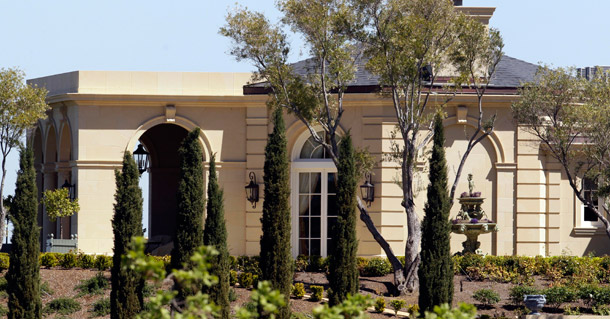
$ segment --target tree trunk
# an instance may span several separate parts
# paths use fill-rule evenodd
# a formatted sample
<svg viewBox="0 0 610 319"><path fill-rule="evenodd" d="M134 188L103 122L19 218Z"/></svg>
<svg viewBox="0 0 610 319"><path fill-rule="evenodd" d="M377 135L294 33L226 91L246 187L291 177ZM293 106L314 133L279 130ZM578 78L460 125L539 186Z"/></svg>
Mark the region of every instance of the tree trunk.
<svg viewBox="0 0 610 319"><path fill-rule="evenodd" d="M403 205L405 209L407 220L407 225L408 235L405 247L405 263L404 267L405 285L397 288L402 292L412 292L417 288L419 283L417 271L419 264L419 251L421 243L421 228L419 218L415 211L415 205L413 199L413 162L415 158L414 148L412 143L405 143L405 150L403 154L402 171L403 199Z"/></svg>
<svg viewBox="0 0 610 319"><path fill-rule="evenodd" d="M2 160L2 177L0 183L0 249L1 249L5 240L6 234L5 229L6 231L6 220L7 214L6 209L4 206L4 198L3 194L5 182L6 174L6 168L5 170L6 162L6 156L4 156Z"/></svg>

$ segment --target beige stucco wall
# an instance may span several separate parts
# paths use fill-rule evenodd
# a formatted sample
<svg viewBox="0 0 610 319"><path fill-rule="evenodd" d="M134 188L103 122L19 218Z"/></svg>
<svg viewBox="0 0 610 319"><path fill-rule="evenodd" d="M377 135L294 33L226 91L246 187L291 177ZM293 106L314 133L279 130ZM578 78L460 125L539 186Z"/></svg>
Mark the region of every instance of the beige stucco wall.
<svg viewBox="0 0 610 319"><path fill-rule="evenodd" d="M135 149L139 137L149 129L163 123L176 124L188 130L200 126L206 161L213 152L217 154L220 182L225 192L225 209L231 254L258 254L262 201L254 208L246 201L244 189L250 172L255 172L262 187L265 138L271 129L264 95L242 96L242 87L249 80L250 74L147 72L120 72L79 71L37 79L30 81L49 89L49 101L53 109L48 120L40 122L40 147L45 161L38 166L40 185L46 189L59 187L66 178L76 183L81 212L71 219L71 232L79 234L79 249L87 253L112 253L112 207L114 200L114 170L120 167L123 151ZM497 114L496 126L492 135L474 148L466 164L455 195L467 190L466 175L473 172L476 189L486 198L483 208L491 219L498 221L500 232L480 236L483 251L490 254L551 255L565 252L578 255L594 250L599 253L608 252L605 236L598 235L597 231L580 227L576 213L579 207L558 165L547 156L529 135L516 128L509 105L517 97L508 95L489 96L485 98L484 108L486 116ZM401 191L395 182L398 171L395 163L385 160L383 156L391 148L391 133L396 123L392 105L375 94L351 94L346 97L342 131L350 130L356 147L367 148L378 162L373 175L376 197L370 209L371 217L396 254L403 255L406 234L405 215L401 207ZM471 133L476 125L477 107L473 96L458 95L445 107L448 169L451 183L467 141L465 135ZM384 254L362 223L358 222L359 254L367 256ZM426 159L421 157L419 164L416 204L418 213L423 214L427 182ZM291 116L286 116L289 155L301 135L307 134L304 125ZM453 234L451 245L454 252L461 251L465 236ZM43 236L57 231L57 225L44 221ZM454 217L459 209L457 202L450 213Z"/></svg>

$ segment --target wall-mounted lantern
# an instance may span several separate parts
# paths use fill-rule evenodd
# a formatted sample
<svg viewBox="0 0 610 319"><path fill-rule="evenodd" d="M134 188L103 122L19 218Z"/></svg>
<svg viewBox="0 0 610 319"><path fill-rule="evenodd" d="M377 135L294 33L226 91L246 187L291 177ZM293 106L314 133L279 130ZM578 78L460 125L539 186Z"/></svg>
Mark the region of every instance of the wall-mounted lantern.
<svg viewBox="0 0 610 319"><path fill-rule="evenodd" d="M256 208L256 204L259 200L259 186L257 182L256 181L256 176L254 172L250 172L249 176L250 180L249 184L245 187L246 192L247 200L252 203L252 208Z"/></svg>
<svg viewBox="0 0 610 319"><path fill-rule="evenodd" d="M372 202L374 201L374 186L371 182L371 174L367 173L365 177L365 182L360 187L362 199L367 203L367 207L370 207Z"/></svg>
<svg viewBox="0 0 610 319"><path fill-rule="evenodd" d="M75 193L75 184L70 184L67 179L66 179L64 183L61 187L67 189L68 189L69 195L68 194L69 199L73 201L76 198Z"/></svg>
<svg viewBox="0 0 610 319"><path fill-rule="evenodd" d="M147 171L149 163L149 152L147 152L144 148L142 144L139 144L137 148L133 153L134 156L137 164L139 173L141 174L146 171Z"/></svg>

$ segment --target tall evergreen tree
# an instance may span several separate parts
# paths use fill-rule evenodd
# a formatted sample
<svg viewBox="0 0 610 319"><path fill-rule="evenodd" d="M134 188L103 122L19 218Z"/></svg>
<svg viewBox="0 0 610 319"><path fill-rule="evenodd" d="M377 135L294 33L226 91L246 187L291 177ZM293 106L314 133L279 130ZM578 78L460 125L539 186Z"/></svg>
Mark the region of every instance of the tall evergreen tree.
<svg viewBox="0 0 610 319"><path fill-rule="evenodd" d="M227 233L224 215L224 204L223 191L218 184L218 179L215 166L215 155L212 155L210 160L209 175L207 194L208 195L206 212L207 214L203 236L204 245L213 246L219 253L214 259L209 273L218 277L220 283L208 287L204 287L204 291L208 293L211 299L216 305L220 306L219 318L228 319L230 315L229 291L230 287L229 280L230 267L229 254L227 244Z"/></svg>
<svg viewBox="0 0 610 319"><path fill-rule="evenodd" d="M269 135L265 150L264 179L265 186L264 191L263 214L261 219L263 234L260 241L261 248L260 257L261 279L270 281L274 289L278 289L286 298L286 306L281 309L278 315L280 319L290 319L289 297L293 278L293 264L290 243L291 221L289 198L290 194L289 175L289 165L286 144L285 125L282 113L282 109L278 107L273 114L273 121L274 125L273 132Z"/></svg>
<svg viewBox="0 0 610 319"><path fill-rule="evenodd" d="M200 132L200 128L195 128L185 137L179 150L180 164L180 178L178 192L177 196L178 208L176 219L176 232L174 238L174 247L172 251L171 264L174 269L181 269L189 260L196 248L203 245L203 213L204 209L203 186L203 177L202 150L198 140Z"/></svg>
<svg viewBox="0 0 610 319"><path fill-rule="evenodd" d="M433 307L445 303L451 304L453 296L453 265L450 250L450 227L449 215L451 204L447 184L447 173L444 146L445 139L442 121L443 117L439 110L434 119L434 127L433 148L429 163L429 185L427 191L427 201L424 208L425 215L422 223L421 262L418 273L419 277L419 306L421 312L432 311Z"/></svg>
<svg viewBox="0 0 610 319"><path fill-rule="evenodd" d="M111 278L112 288L110 296L111 304L111 319L133 319L137 313L141 311L143 304L143 294L144 280L141 275L133 270L121 268L121 259L125 255L134 236L142 236L142 192L139 186L139 179L140 175L130 152L124 152L122 171L115 171L116 187L114 210L114 216L112 220L114 239L114 246L113 265L111 269Z"/></svg>
<svg viewBox="0 0 610 319"><path fill-rule="evenodd" d="M329 272L328 277L330 289L329 290L329 302L331 306L339 304L346 299L348 294L357 294L359 287L359 277L356 260L358 247L358 241L356 237L356 203L357 173L353 147L350 132L340 142L336 192L337 221L332 227L330 233L332 237L330 249L331 253L328 258Z"/></svg>
<svg viewBox="0 0 610 319"><path fill-rule="evenodd" d="M33 164L33 152L30 144L20 152L20 167L17 178L15 194L10 213L14 228L11 240L12 246L10 253L10 261L8 273L6 277L8 284L7 290L8 294L9 319L34 318L41 318L40 276L38 263L39 251L39 228L37 224L37 189L35 181L36 176Z"/></svg>

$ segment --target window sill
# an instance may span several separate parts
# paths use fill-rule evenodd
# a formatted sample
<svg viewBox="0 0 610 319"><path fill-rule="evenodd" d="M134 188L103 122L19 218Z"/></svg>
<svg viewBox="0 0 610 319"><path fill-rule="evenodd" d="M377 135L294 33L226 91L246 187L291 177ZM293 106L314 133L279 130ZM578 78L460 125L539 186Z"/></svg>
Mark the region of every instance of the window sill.
<svg viewBox="0 0 610 319"><path fill-rule="evenodd" d="M605 235L606 233L604 229L600 226L600 227L593 226L591 227L577 227L573 228L573 234L574 236L583 237L587 237L599 235Z"/></svg>

